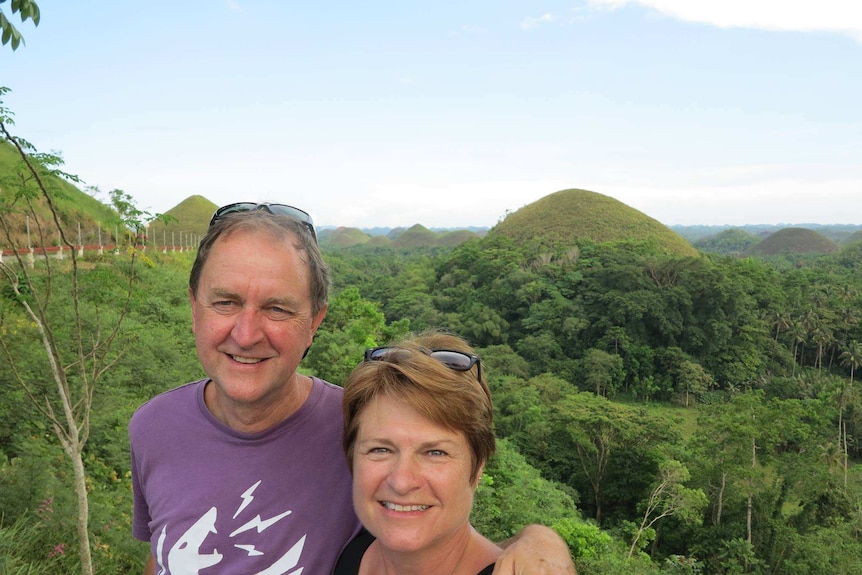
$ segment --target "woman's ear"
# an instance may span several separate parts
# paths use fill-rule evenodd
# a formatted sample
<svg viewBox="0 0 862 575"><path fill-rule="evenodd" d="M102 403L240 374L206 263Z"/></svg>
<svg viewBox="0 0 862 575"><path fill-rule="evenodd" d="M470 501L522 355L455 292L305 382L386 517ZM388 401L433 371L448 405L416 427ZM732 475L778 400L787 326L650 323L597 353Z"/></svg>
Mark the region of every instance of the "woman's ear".
<svg viewBox="0 0 862 575"><path fill-rule="evenodd" d="M478 467L475 474L472 484L473 490L477 489L481 481L481 480L485 466L485 463L481 463Z"/></svg>

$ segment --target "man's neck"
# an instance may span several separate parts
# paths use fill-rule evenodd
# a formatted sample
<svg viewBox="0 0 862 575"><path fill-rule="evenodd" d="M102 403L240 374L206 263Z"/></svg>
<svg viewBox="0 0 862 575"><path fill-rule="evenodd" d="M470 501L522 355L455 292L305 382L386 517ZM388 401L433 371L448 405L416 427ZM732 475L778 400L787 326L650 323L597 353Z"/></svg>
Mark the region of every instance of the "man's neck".
<svg viewBox="0 0 862 575"><path fill-rule="evenodd" d="M208 382L204 391L204 398L207 407L214 417L229 427L242 433L259 433L267 430L281 423L300 409L310 394L313 385L310 377L294 373L292 380L286 387L286 393L281 397L274 400L272 398L252 404L244 404L231 401L218 391L212 381Z"/></svg>

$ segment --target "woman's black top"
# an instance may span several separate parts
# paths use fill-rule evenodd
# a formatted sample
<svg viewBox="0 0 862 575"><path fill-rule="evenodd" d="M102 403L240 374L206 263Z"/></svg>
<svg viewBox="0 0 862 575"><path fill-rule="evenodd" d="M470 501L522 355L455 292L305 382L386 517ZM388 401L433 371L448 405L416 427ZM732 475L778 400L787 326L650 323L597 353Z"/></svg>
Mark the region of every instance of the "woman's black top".
<svg viewBox="0 0 862 575"><path fill-rule="evenodd" d="M363 529L345 548L342 552L335 567L332 575L357 575L362 558L367 549L375 539L369 532ZM491 575L495 564L491 564L476 575Z"/></svg>

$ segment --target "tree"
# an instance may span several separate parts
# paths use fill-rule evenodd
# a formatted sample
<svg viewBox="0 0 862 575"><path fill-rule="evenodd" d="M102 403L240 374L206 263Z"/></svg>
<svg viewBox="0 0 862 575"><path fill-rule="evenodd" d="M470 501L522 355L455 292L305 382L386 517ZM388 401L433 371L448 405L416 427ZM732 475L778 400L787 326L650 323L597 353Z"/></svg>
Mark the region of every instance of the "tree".
<svg viewBox="0 0 862 575"><path fill-rule="evenodd" d="M848 442L846 424L844 416L848 396L852 398L855 371L862 363L862 344L856 341L851 341L844 352L839 356L840 364L850 367L850 383L847 389L842 388L839 399L838 443L843 452L844 485L846 490L847 485L849 461L848 454Z"/></svg>
<svg viewBox="0 0 862 575"><path fill-rule="evenodd" d="M77 528L82 574L91 575L95 572L91 557L87 476L82 455L89 436L91 409L97 383L119 357L112 349L120 334L120 327L128 312L135 281L135 265L140 256L133 243L128 246L129 261L121 300L108 302L113 311L103 312L97 304L86 310L87 302L82 293L82 282L85 272L79 265L77 252L64 230L51 181L66 175L57 168L62 162L56 156L36 153L30 144L10 134L11 114L0 102L0 135L16 149L21 161L15 172L16 189L7 192L0 207L0 229L9 243L14 246L10 218L15 212L27 214L34 222L41 246L47 246L55 235L60 238L62 253L70 254L69 261L54 261L47 251L43 251L39 268L29 266L17 249L12 263L0 262L0 271L7 284L6 292L27 317L34 329L33 336L42 346L47 362L47 373L21 363L1 338L0 343L15 379L24 390L34 406L51 427L73 469L74 489L77 500ZM43 223L36 209L37 203L46 206L51 220ZM128 195L116 190L112 195L119 202L128 200ZM13 9L23 10L21 2L13 2ZM54 292L59 288L68 288L62 295ZM0 87L0 96L8 91Z"/></svg>
<svg viewBox="0 0 862 575"><path fill-rule="evenodd" d="M406 330L407 320L396 322L387 328L384 316L377 304L363 298L357 287L349 287L330 299L326 316L315 337L315 341L302 365L319 377L334 383L341 383L355 366L361 361L366 348L378 345L395 336L403 334Z"/></svg>
<svg viewBox="0 0 862 575"><path fill-rule="evenodd" d="M40 11L35 1L31 0L11 0L11 11L13 14L17 13L24 24L28 19L33 21L34 26L38 26L40 19ZM3 45L10 44L14 52L24 41L22 36L5 14L0 9L0 32ZM6 3L6 0L0 0L0 4Z"/></svg>
<svg viewBox="0 0 862 575"><path fill-rule="evenodd" d="M583 377L587 386L593 389L596 395L607 397L617 391L623 382L625 377L623 370L623 359L618 355L609 353L599 349L592 348L587 350L582 361Z"/></svg>
<svg viewBox="0 0 862 575"><path fill-rule="evenodd" d="M684 484L691 477L688 469L678 461L669 459L662 462L659 467L659 475L647 499L643 505L644 512L641 522L637 529L628 553L630 559L638 547L639 540L647 530L651 530L658 521L666 517L675 516L680 516L684 521L699 524L701 520L700 512L707 504L707 499L702 490L685 488Z"/></svg>
<svg viewBox="0 0 862 575"><path fill-rule="evenodd" d="M626 450L646 451L658 440L668 438L660 435L668 431L666 424L640 410L615 403L589 392L576 392L566 396L556 403L555 424L561 428L573 444L576 457L592 489L596 522L601 525L603 509L603 488L613 457Z"/></svg>

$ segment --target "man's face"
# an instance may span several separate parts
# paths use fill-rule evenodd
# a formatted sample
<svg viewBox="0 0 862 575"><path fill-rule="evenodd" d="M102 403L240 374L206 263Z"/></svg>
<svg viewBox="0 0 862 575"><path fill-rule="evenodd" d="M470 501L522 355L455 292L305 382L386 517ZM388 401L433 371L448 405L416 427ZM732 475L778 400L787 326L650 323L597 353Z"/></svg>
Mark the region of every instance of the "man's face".
<svg viewBox="0 0 862 575"><path fill-rule="evenodd" d="M205 371L214 382L213 391L220 406L232 409L260 409L263 414L272 413L290 397L295 371L325 314L325 309L313 317L310 296L308 266L300 259L300 254L288 240L278 240L266 233L239 231L216 241L202 270L196 295L191 295L193 326L198 356Z"/></svg>

